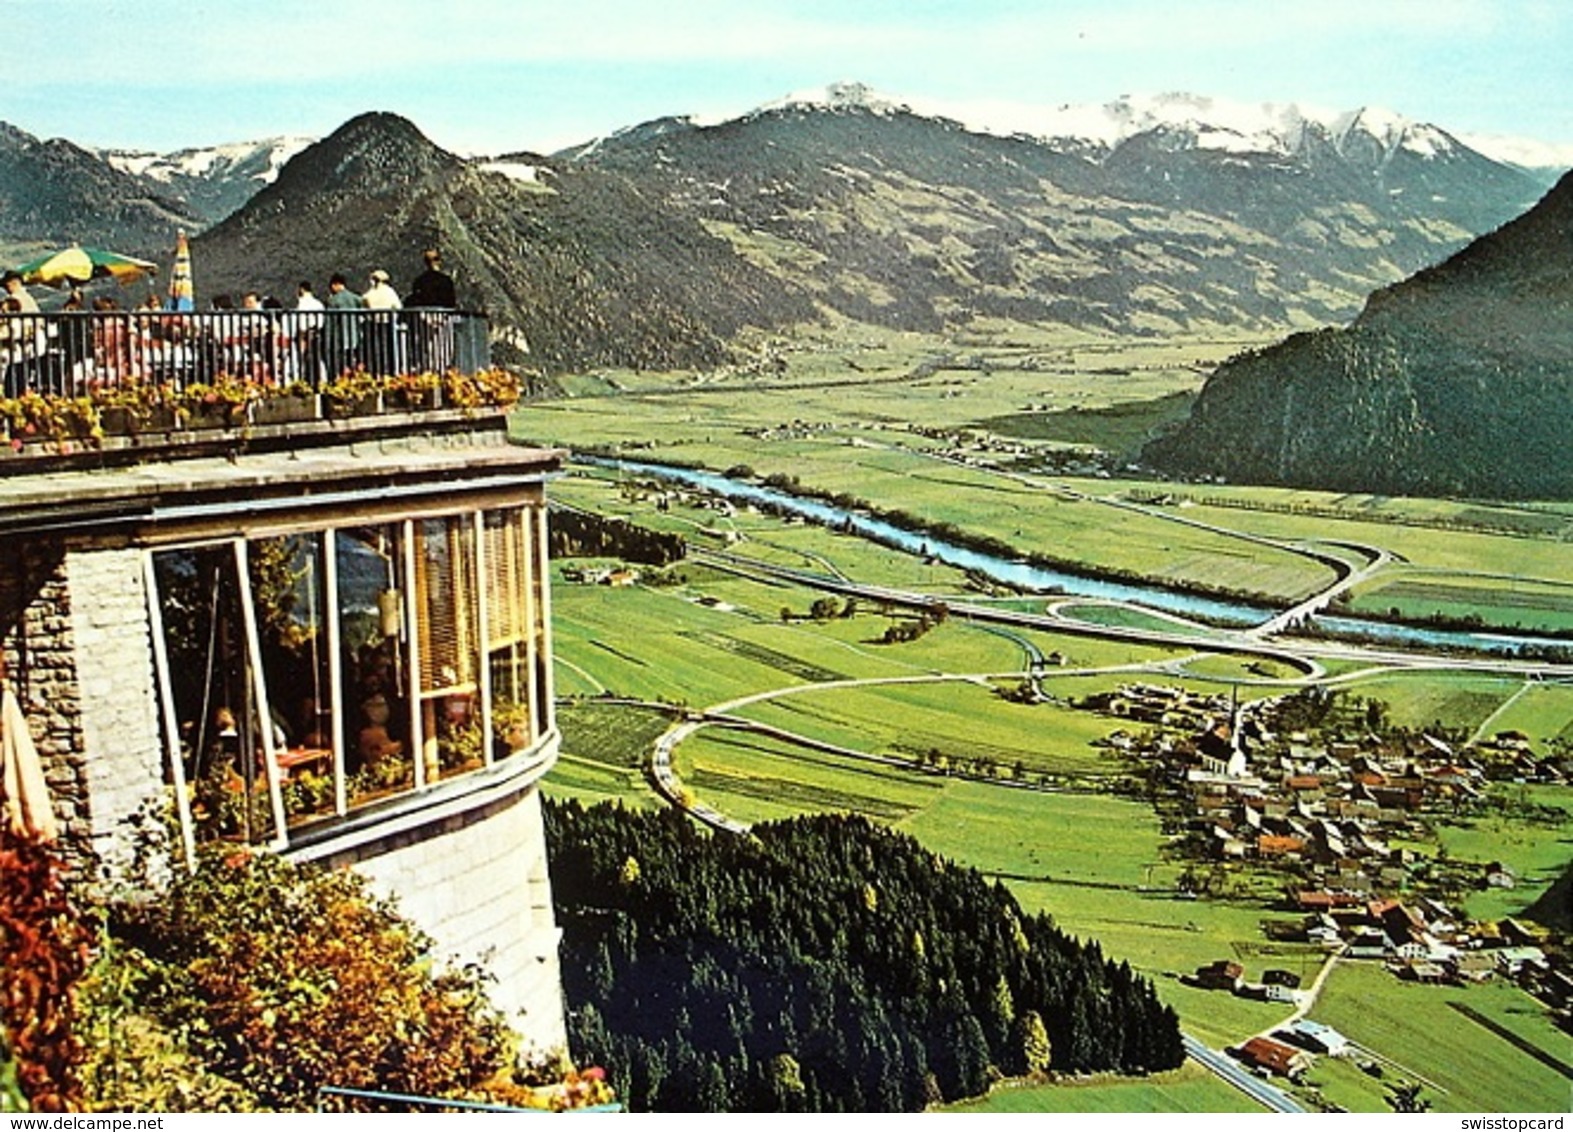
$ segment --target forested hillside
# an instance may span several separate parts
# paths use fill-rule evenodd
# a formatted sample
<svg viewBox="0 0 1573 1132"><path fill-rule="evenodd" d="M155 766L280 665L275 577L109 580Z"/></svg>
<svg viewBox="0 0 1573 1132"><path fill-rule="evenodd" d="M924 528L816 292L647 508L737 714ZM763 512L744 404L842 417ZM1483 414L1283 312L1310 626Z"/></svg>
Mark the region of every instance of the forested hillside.
<svg viewBox="0 0 1573 1132"><path fill-rule="evenodd" d="M1178 1066L1183 1057L1176 1017L1143 978L1057 930L1048 916L1026 914L1003 887L926 851L913 839L853 816L823 816L757 826L753 837L712 836L672 811L647 813L569 803L547 805L547 831L573 1048L581 1059L606 1064L618 1093L636 1111L914 1111L936 1101L981 1093L995 1074L1108 1070L1136 1073Z"/></svg>
<svg viewBox="0 0 1573 1132"><path fill-rule="evenodd" d="M1397 494L1553 498L1573 497L1573 463L1562 456L1573 422L1573 178L1569 175L1527 214L1480 239L1444 263L1373 295L1352 327L1295 335L1276 347L1233 359L1211 376L1184 427L1147 448L1146 458L1165 471L1251 482Z"/></svg>

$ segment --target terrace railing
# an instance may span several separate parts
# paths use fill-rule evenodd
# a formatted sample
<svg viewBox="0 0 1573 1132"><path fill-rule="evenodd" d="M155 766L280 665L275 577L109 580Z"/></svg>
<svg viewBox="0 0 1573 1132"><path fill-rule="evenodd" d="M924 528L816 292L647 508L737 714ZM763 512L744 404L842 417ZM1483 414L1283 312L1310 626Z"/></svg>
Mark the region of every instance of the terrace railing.
<svg viewBox="0 0 1573 1132"><path fill-rule="evenodd" d="M421 309L400 311L339 311L249 310L188 312L128 311L0 313L0 396L15 398L31 393L64 398L90 397L124 385L159 385L178 395L190 388L239 381L263 387L294 387L319 392L345 373L365 373L377 377L426 372L475 374L491 366L486 317L463 311Z"/></svg>

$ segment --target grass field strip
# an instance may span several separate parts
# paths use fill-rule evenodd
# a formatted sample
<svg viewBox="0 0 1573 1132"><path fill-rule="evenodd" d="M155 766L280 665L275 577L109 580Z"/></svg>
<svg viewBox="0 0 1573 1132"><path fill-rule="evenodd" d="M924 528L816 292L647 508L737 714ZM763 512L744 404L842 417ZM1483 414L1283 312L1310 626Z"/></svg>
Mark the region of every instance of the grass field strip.
<svg viewBox="0 0 1573 1132"><path fill-rule="evenodd" d="M1525 696L1534 685L1526 680L1508 699L1504 701L1485 719L1479 724L1471 738L1471 742L1478 742L1489 735L1494 721L1505 714L1518 701Z"/></svg>
<svg viewBox="0 0 1573 1132"><path fill-rule="evenodd" d="M957 798L969 799L968 805L990 805L979 801L985 795L1003 798L995 809L1002 815L1017 808L1010 797L1022 798L1024 792L1007 788L1018 784L985 775L960 777L921 767L916 760L891 754L860 750L844 742L830 742L815 735L803 735L770 721L747 720L745 725L726 728L738 750L750 753L731 770L713 754L706 757L706 765L693 775L692 786L703 794L710 794L710 805L696 799L673 777L675 788L667 797L680 805L685 798L695 816L721 828L747 828L744 824L712 807L728 805L718 794L739 799L740 811L752 816L771 813L772 805L787 813L795 807L848 803L906 825L909 817L926 823L931 832L943 828L942 814L955 818ZM1043 675L1072 680L1131 672L1171 672L1196 655L1242 657L1261 656L1294 666L1294 671L1279 678L1264 678L1262 682L1287 687L1316 682L1355 689L1368 686L1372 695L1387 695L1389 685L1402 700L1410 694L1404 690L1413 684L1414 714L1429 719L1432 711L1450 718L1467 712L1483 733L1496 723L1536 714L1547 719L1556 717L1563 701L1550 691L1558 677L1573 680L1573 667L1486 658L1470 658L1355 647L1316 641L1276 641L1268 648L1237 649L1215 636L1210 639L1163 638L1163 645L1193 649L1191 656L1122 664L1058 667ZM771 617L758 618L765 641L744 640L722 630L706 629L696 633L671 630L677 635L790 678L809 682L721 697L708 711L747 710L750 706L796 701L807 707L814 699L811 693L835 694L838 689L860 689L959 685L969 683L981 688L989 686L991 681L1009 677L1020 679L1034 668L1033 645L1020 635L1033 628L1048 634L1069 634L1059 639L1082 636L1104 640L1128 640L1133 638L1110 627L1083 623L1079 632L1065 625L1042 621L1029 613L1030 621L1001 617L997 628L978 622L978 629L1014 642L1023 653L1025 671L997 672L956 671L913 673L909 675L823 679L846 675L835 670L841 663L832 659L827 666L823 653L805 645L805 656L791 656L790 636L771 637L768 632L786 631L812 633L815 626L805 621L799 626L783 626L778 631ZM970 618L974 610L964 599L956 601L931 594L888 587L868 587L854 592L847 580L809 575L803 572L763 567L756 563L720 566L718 557L705 556L710 564L749 583L780 585L783 578L808 590L853 596L860 592L900 595L911 609L921 609L937 600L947 601L951 624ZM994 869L994 875L1020 879L1043 886L1087 890L1085 910L1091 915L1104 906L1095 893L1106 890L1111 893L1132 891L1131 883L1093 878L1063 878L1028 865L1027 869ZM1215 935L1222 941L1243 929L1219 912L1197 917L1200 927L1153 921L1148 935L1175 935L1177 939L1192 939L1187 946L1175 949L1173 954L1186 955L1209 944ZM1444 1096L1448 1092L1433 1079L1453 1081L1439 1055L1431 1054L1417 1060L1429 1070L1423 1075L1361 1043L1371 1057ZM878 698L870 696L852 705L854 710L819 712L827 723L814 725L814 730L840 738L835 732L839 727L846 734L855 734L860 720L878 708ZM664 732L658 745L671 739L666 752L669 761L674 747L699 730L716 722L704 719L705 712L690 711L683 723ZM932 814L926 811L927 805L895 790L885 791L880 783L900 779L936 799ZM1109 939L1116 940L1131 934L1129 917L1111 912ZM1482 1082L1469 1077L1453 1104L1477 1103ZM1246 678L1234 679L1222 665L1213 673L1195 673L1195 678L1213 683L1246 683ZM1363 1084L1351 1067L1348 1078L1332 1077L1334 1087L1358 1093ZM1410 1042L1402 1045L1378 1029L1365 1039L1399 1051L1410 1048ZM874 650L873 658L891 663L891 656L921 656L923 650L903 645L900 653ZM1192 1003L1186 998L1187 1009L1206 1012L1191 1016L1200 1029L1209 1029L1200 1023L1212 1015L1211 1003ZM1345 561L1351 574L1380 560L1379 552ZM1497 1058L1504 1063L1503 1072L1524 1075L1511 1080L1531 1082L1536 1089L1543 1087L1516 1066L1506 1069L1507 1052ZM1148 949L1126 937L1123 942L1133 956L1148 956L1148 963L1154 962ZM821 645L858 650L847 641L821 634ZM805 780L794 781L790 775L793 764L814 768ZM929 712L942 700L937 696L911 701ZM1380 1107L1381 1086L1371 1082L1369 1092L1362 1094ZM1370 997L1383 997L1403 991L1396 983L1391 991L1384 982ZM1353 1038L1359 1031L1350 1021L1331 1020ZM1567 1074L1542 1058L1525 1057L1525 1061L1548 1066L1566 1078ZM1161 949L1157 962L1184 965ZM892 710L898 713L907 702L903 697L891 697ZM741 806L742 798L751 798L770 806ZM1485 1029L1500 1036L1506 1027L1497 1022ZM769 679L769 673L749 670L750 679ZM722 683L719 688L731 692L740 682L734 678L730 684ZM1480 1004L1500 1013L1496 998ZM1561 595L1556 583L1546 583L1553 598ZM1226 1002L1221 1018L1237 1019ZM1086 931L1088 915L1078 918L1078 928ZM657 654L643 648L637 650L646 660ZM652 705L672 717L671 705ZM769 761L780 759L781 773L776 773ZM1335 666L1331 673L1321 666L1322 658ZM997 759L1006 748L985 752ZM1520 1024L1509 1016L1501 1019L1516 1028ZM1510 1041L1503 1048L1526 1052ZM1466 1028L1439 1022L1440 1027L1460 1030ZM1156 903L1152 910L1160 918L1165 914ZM1530 706L1530 695L1546 697ZM982 790L982 786L1008 787L1004 790ZM850 658L846 663L849 670L859 671ZM970 832L969 837L988 837L987 833ZM1423 1028L1409 1036L1421 1038L1426 1032ZM807 558L797 547L790 552ZM1235 1031L1224 1026L1232 1040ZM1381 578L1374 578L1371 584L1380 585ZM1359 667L1342 670L1351 663ZM859 778L868 784L859 788ZM1252 1032L1241 1027L1237 1033ZM1230 946L1227 941L1213 946ZM860 603L860 617L866 615ZM1491 682L1500 683L1500 692ZM1260 1019L1250 1018L1254 1026ZM713 735L706 741L717 742Z"/></svg>

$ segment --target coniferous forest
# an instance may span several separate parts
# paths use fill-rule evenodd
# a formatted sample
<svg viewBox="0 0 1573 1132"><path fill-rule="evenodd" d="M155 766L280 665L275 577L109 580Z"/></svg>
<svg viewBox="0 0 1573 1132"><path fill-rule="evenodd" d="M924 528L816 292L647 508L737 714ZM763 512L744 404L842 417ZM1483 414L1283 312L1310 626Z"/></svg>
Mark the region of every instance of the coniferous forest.
<svg viewBox="0 0 1573 1132"><path fill-rule="evenodd" d="M683 558L686 553L685 541L680 535L657 531L624 520L569 508L557 507L552 510L549 532L549 555L553 560L571 557L620 557L626 561L658 566L664 566Z"/></svg>
<svg viewBox="0 0 1573 1132"><path fill-rule="evenodd" d="M572 1047L582 1060L604 1065L620 1097L635 1111L914 1111L931 1103L983 1093L996 1076L1108 1070L1139 1073L1175 1067L1184 1059L1177 1019L1146 979L1059 931L1047 915L1027 915L1003 886L924 850L914 839L854 816L818 816L756 826L752 836L711 835L674 811L636 812L606 803L588 809L573 801L547 804L547 830Z"/></svg>

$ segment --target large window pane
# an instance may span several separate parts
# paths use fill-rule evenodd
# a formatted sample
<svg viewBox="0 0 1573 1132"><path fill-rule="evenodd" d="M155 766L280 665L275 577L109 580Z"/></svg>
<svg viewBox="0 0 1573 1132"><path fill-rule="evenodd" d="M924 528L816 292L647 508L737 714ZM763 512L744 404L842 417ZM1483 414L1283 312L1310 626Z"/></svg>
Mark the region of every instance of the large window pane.
<svg viewBox="0 0 1573 1132"><path fill-rule="evenodd" d="M550 593L548 583L547 544L547 516L543 507L524 512L529 534L526 541L529 551L529 603L532 615L533 645L531 651L534 664L534 698L537 714L537 734L544 734L554 726L553 683L551 669L550 628Z"/></svg>
<svg viewBox="0 0 1573 1132"><path fill-rule="evenodd" d="M388 524L335 531L339 630L344 653L342 694L349 805L362 804L414 784L414 764L408 724L410 690L406 673L409 638L405 615L405 583L399 525Z"/></svg>
<svg viewBox="0 0 1573 1132"><path fill-rule="evenodd" d="M286 813L291 821L335 812L333 751L326 573L323 534L308 533L252 541L247 549L252 593L280 765L284 775L283 796Z"/></svg>
<svg viewBox="0 0 1573 1132"><path fill-rule="evenodd" d="M180 746L199 839L233 839L255 842L270 840L275 830L268 793L255 676L250 661L233 543L159 552L154 555L154 570L169 662L170 695L180 727Z"/></svg>
<svg viewBox="0 0 1573 1132"><path fill-rule="evenodd" d="M479 698L479 604L481 596L477 577L474 526L468 518L453 517L416 522L416 582L417 652L420 681L423 777L428 781L483 765L485 756Z"/></svg>
<svg viewBox="0 0 1573 1132"><path fill-rule="evenodd" d="M485 595L487 622L487 652L495 755L502 757L528 747L537 735L530 705L529 638L531 629L528 612L529 561L524 511L509 510L487 512L483 522L484 557L486 565Z"/></svg>
<svg viewBox="0 0 1573 1132"><path fill-rule="evenodd" d="M546 604L538 566L545 529L538 509L527 507L287 534L157 552L151 557L168 662L167 709L179 725L181 762L201 836L267 841L280 839L280 822L292 828L469 771L537 744L550 725Z"/></svg>

